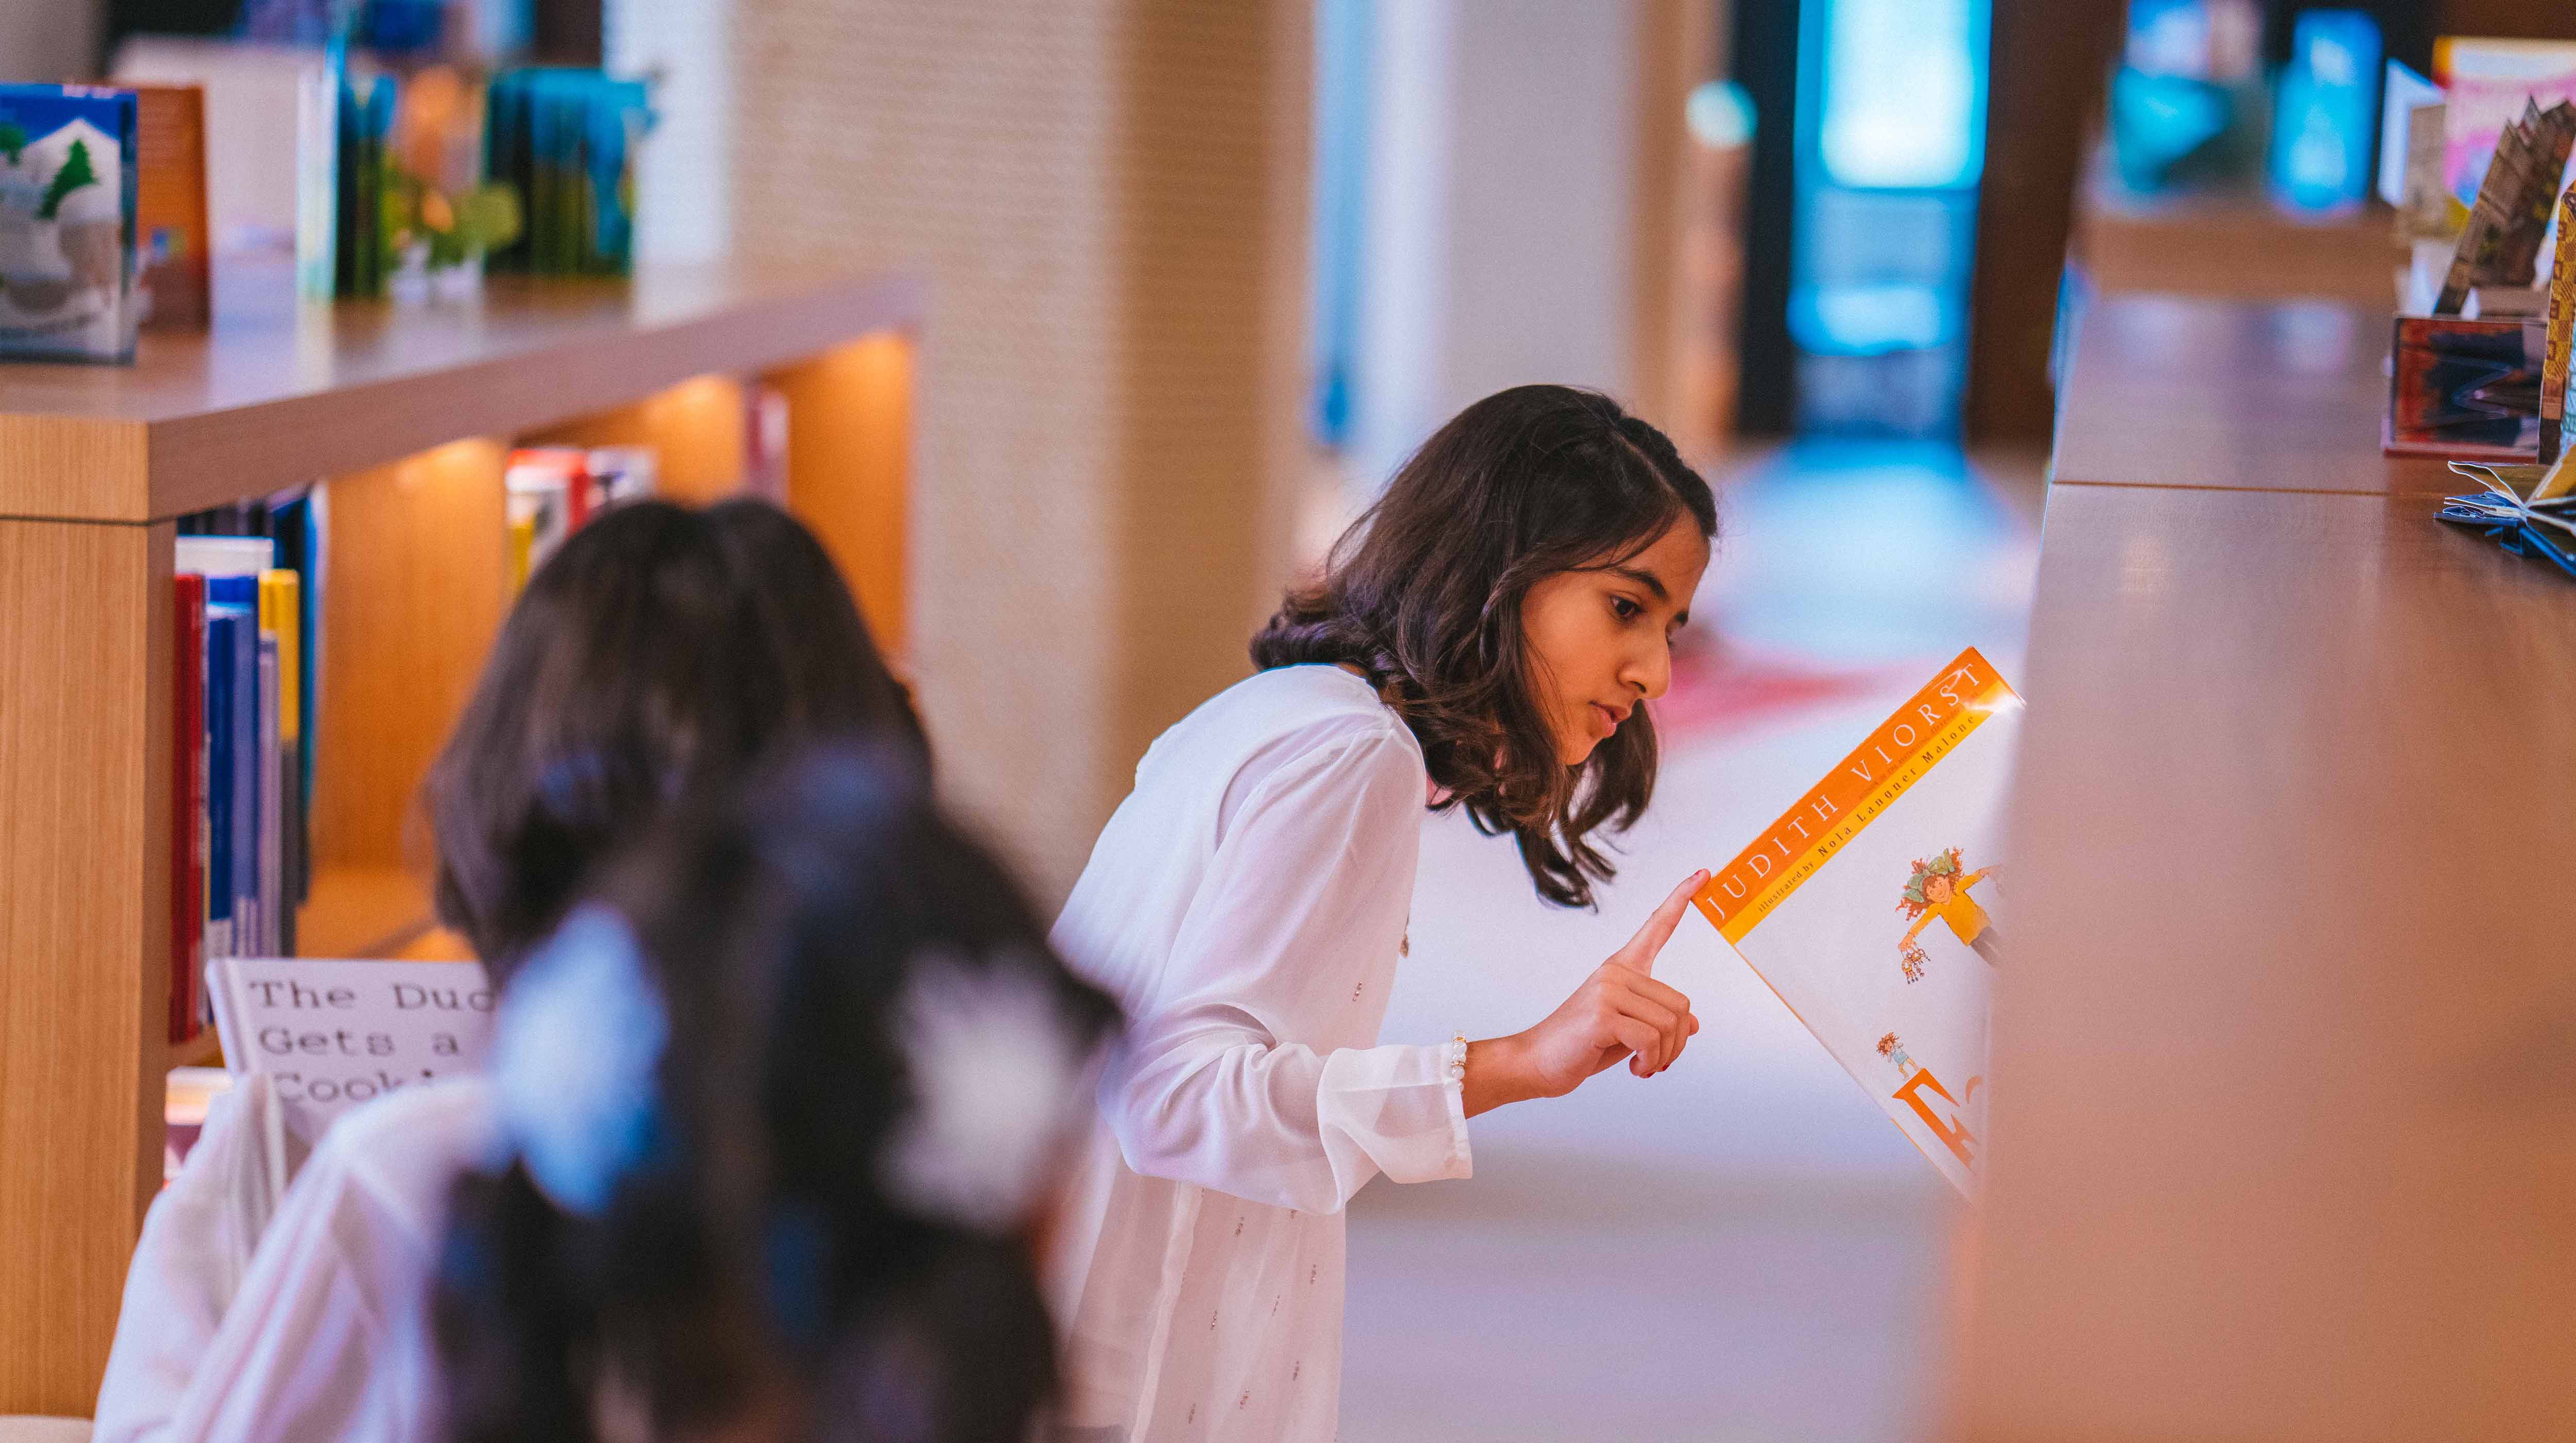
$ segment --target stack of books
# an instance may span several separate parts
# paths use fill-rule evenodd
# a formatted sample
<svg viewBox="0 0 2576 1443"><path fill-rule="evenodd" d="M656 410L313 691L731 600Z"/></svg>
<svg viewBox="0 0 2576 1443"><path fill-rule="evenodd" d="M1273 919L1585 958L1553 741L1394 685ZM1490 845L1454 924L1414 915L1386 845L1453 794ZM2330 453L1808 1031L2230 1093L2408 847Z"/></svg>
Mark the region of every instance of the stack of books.
<svg viewBox="0 0 2576 1443"><path fill-rule="evenodd" d="M296 948L296 908L310 893L309 804L313 758L314 658L319 610L314 586L321 549L318 512L309 493L184 518L174 557L172 916L170 1041L193 1040L207 1023L203 963L212 957L292 955Z"/></svg>

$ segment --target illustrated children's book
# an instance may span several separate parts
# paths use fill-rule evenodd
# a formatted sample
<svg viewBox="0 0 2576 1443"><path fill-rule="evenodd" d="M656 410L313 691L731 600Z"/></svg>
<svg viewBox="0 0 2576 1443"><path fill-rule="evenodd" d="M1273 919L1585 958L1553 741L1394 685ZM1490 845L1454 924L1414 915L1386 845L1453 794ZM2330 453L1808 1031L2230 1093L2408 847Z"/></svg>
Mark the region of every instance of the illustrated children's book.
<svg viewBox="0 0 2576 1443"><path fill-rule="evenodd" d="M58 85L0 85L0 356L127 362L132 358L140 309L135 283L136 97L129 91Z"/></svg>
<svg viewBox="0 0 2576 1443"><path fill-rule="evenodd" d="M2010 872L2002 862L2003 811L2019 730L2021 700L1980 653L1965 650L1699 891L1694 901L1723 936L1955 1187L1973 1198L1983 1179L1989 996L1996 972L2014 965L2006 902Z"/></svg>

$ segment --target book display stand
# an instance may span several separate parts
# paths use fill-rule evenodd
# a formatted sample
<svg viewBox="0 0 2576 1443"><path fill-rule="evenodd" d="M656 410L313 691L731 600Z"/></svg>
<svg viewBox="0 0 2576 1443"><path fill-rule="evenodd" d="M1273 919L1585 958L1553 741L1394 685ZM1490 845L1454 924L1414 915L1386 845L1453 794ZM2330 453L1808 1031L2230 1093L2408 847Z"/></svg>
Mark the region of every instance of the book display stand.
<svg viewBox="0 0 2576 1443"><path fill-rule="evenodd" d="M218 276L214 328L198 335L146 335L131 369L17 364L0 369L0 1284L0 1413L88 1414L112 1337L129 1253L161 1175L164 1079L170 1066L207 1060L212 1047L170 1048L174 521L180 515L327 477L313 797L311 898L298 914L298 953L324 957L456 955L430 918L418 785L469 692L509 603L503 464L513 444L653 445L662 456L661 494L706 501L743 487L751 383L786 397L785 499L839 561L883 647L904 651L904 547L913 342L922 296L911 279L724 265L641 271L628 283L494 278L480 301L459 307L297 306L285 275Z"/></svg>

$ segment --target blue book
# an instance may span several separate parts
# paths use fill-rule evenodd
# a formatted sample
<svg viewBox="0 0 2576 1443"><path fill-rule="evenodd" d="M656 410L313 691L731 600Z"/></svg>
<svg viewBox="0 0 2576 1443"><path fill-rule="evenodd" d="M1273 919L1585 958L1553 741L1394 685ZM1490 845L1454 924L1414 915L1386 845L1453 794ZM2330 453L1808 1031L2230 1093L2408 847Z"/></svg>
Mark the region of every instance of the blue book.
<svg viewBox="0 0 2576 1443"><path fill-rule="evenodd" d="M255 618L240 606L209 604L206 609L205 721L208 762L207 787L208 861L206 952L209 957L233 955L234 889L232 883L233 833L233 747L235 672L238 630L255 624Z"/></svg>
<svg viewBox="0 0 2576 1443"><path fill-rule="evenodd" d="M234 955L256 955L262 948L259 873L261 825L261 776L260 635L257 618L257 579L254 575L209 577L210 614L215 602L237 611L243 620L234 630L233 736L231 777L234 799L231 821L232 865L229 873L234 900Z"/></svg>

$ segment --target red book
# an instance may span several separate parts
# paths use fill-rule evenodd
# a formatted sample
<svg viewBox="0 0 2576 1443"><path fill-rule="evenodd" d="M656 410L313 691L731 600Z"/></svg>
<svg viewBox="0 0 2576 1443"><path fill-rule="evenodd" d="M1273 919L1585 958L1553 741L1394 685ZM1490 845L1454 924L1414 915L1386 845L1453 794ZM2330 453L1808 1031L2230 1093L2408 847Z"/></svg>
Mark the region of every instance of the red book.
<svg viewBox="0 0 2576 1443"><path fill-rule="evenodd" d="M189 1041L201 1030L207 839L207 766L204 712L205 618L205 577L189 573L174 574L173 689L171 863L171 909L172 943L168 1033L172 1045Z"/></svg>

